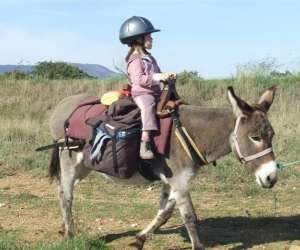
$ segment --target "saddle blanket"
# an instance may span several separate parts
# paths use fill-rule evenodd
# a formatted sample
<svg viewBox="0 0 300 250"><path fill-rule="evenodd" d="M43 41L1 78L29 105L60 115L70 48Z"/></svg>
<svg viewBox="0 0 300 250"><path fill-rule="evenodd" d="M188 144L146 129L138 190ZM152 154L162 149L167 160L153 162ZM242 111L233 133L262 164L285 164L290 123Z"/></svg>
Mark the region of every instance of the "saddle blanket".
<svg viewBox="0 0 300 250"><path fill-rule="evenodd" d="M107 106L106 106L102 104L89 104L91 103L99 101L99 97L95 96L89 96L79 104L79 108L75 109L69 118L68 123L69 123L68 128L66 134L69 137L73 139L80 139L84 140L89 138L89 137L92 132L92 128L85 123L89 118L95 117L100 115L105 111L107 110Z"/></svg>
<svg viewBox="0 0 300 250"><path fill-rule="evenodd" d="M85 140L89 139L92 132L92 128L85 123L90 118L92 118L100 115L107 110L107 106L102 104L90 104L100 99L96 96L88 96L71 115L69 118L69 122L67 131L66 135L73 139L78 139ZM154 135L154 142L156 147L157 153L165 155L169 152L167 152L168 147L167 147L169 139L172 126L172 117L167 117L165 118L159 119L159 125L160 131Z"/></svg>

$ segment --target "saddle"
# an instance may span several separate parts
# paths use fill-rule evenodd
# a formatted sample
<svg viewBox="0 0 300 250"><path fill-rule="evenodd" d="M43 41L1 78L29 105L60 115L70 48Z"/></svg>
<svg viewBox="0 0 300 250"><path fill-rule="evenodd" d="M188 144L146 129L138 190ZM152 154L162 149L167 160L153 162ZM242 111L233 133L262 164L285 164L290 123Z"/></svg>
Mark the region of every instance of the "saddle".
<svg viewBox="0 0 300 250"><path fill-rule="evenodd" d="M99 97L91 96L85 99L71 114L65 123L65 141L67 149L68 147L68 139L84 141L84 151L86 166L101 172L121 178L129 178L137 169L144 177L148 178L152 173L146 173L149 168L145 166L144 170L138 169L146 163L138 159L139 135L135 138L128 142L125 141L121 143L110 143L108 138L107 140L109 147L115 146L115 149L104 152L102 162L98 161L95 165L91 160L86 161L92 152L91 141L91 135L96 132L88 125L89 121L98 117L102 117L110 113L110 110L118 110L123 106L120 104L128 101L121 99L115 102L109 107L100 103ZM168 89L162 91L161 99L157 106L157 113L158 117L159 131L153 138L157 154L167 155L169 139L172 127L172 118L170 114L170 109L175 108L181 101L175 87L175 81L168 82ZM119 163L117 168L115 163L113 168L111 162L112 160L116 162L116 155L119 153L114 153L111 151L119 152L122 150L127 150L124 156L130 154L134 155L134 153L128 151L128 149L136 151L136 157L128 157L135 161L137 166L131 162L127 165L128 159L118 157ZM99 135L99 141L104 142L106 137L100 134ZM131 97L123 97L133 103ZM108 136L112 137L110 133Z"/></svg>
<svg viewBox="0 0 300 250"><path fill-rule="evenodd" d="M184 103L179 96L177 92L175 84L175 80L169 80L165 85L166 88L167 86L167 89L163 89L161 95L160 100L157 105L156 112L159 118L165 118L170 116L170 110L174 109L181 104L183 104Z"/></svg>
<svg viewBox="0 0 300 250"><path fill-rule="evenodd" d="M102 104L97 96L90 96L83 100L78 107L76 107L65 122L64 127L65 133L65 137L66 145L68 142L68 138L75 140L87 140L92 132L91 127L86 124L86 121L91 118L96 117L102 114L108 110L108 106ZM175 85L175 81L169 81L167 85L168 87L162 91L161 97L156 110L157 115L159 118L159 122L158 120L160 130L154 137L154 141L156 146L157 152L163 155L167 154L166 153L168 140L172 124L172 121L169 110L176 108L179 104L183 103L178 94Z"/></svg>

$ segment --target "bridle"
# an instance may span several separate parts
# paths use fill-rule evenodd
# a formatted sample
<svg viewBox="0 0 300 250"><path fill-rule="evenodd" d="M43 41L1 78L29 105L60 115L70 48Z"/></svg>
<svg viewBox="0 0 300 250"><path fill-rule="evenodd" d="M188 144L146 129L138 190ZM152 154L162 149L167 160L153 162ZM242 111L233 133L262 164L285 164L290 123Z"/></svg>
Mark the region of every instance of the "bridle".
<svg viewBox="0 0 300 250"><path fill-rule="evenodd" d="M238 142L238 138L237 134L239 127L241 119L245 116L241 115L237 118L235 125L235 128L232 135L232 138L234 145L236 151L240 161L243 162L248 162L254 160L270 153L273 152L272 146L262 151L252 155L246 156L244 156L241 152Z"/></svg>

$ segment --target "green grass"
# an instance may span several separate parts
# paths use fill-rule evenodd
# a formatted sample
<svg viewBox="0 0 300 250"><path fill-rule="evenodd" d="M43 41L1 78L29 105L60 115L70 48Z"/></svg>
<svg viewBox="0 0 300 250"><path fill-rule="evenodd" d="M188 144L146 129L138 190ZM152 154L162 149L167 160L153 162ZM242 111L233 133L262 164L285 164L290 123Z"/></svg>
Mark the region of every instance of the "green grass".
<svg viewBox="0 0 300 250"><path fill-rule="evenodd" d="M107 250L108 248L102 240L96 237L95 237L83 235L71 240L59 243L52 244L38 243L34 245L25 244L25 246L23 243L19 244L12 241L2 241L0 238L0 250Z"/></svg>

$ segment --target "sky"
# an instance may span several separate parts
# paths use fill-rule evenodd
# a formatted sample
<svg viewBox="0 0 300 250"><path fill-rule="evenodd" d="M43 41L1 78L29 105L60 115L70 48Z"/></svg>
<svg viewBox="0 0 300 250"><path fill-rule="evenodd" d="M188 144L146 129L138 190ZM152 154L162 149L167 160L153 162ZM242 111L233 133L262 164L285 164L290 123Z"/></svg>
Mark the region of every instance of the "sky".
<svg viewBox="0 0 300 250"><path fill-rule="evenodd" d="M0 0L0 64L35 64L41 61L45 60L100 64L114 70L115 66L124 67L124 58L129 48L120 43L118 38L120 25L128 18L134 15L147 17L160 32L153 34L153 48L151 52L156 58L163 71L180 72L184 70L197 70L202 77L211 78L231 77L236 71L237 65L242 65L248 62L258 61L267 58L274 58L282 65L281 69L300 69L300 34L299 30L300 18L300 1L294 0L177 0L35 0Z"/></svg>

